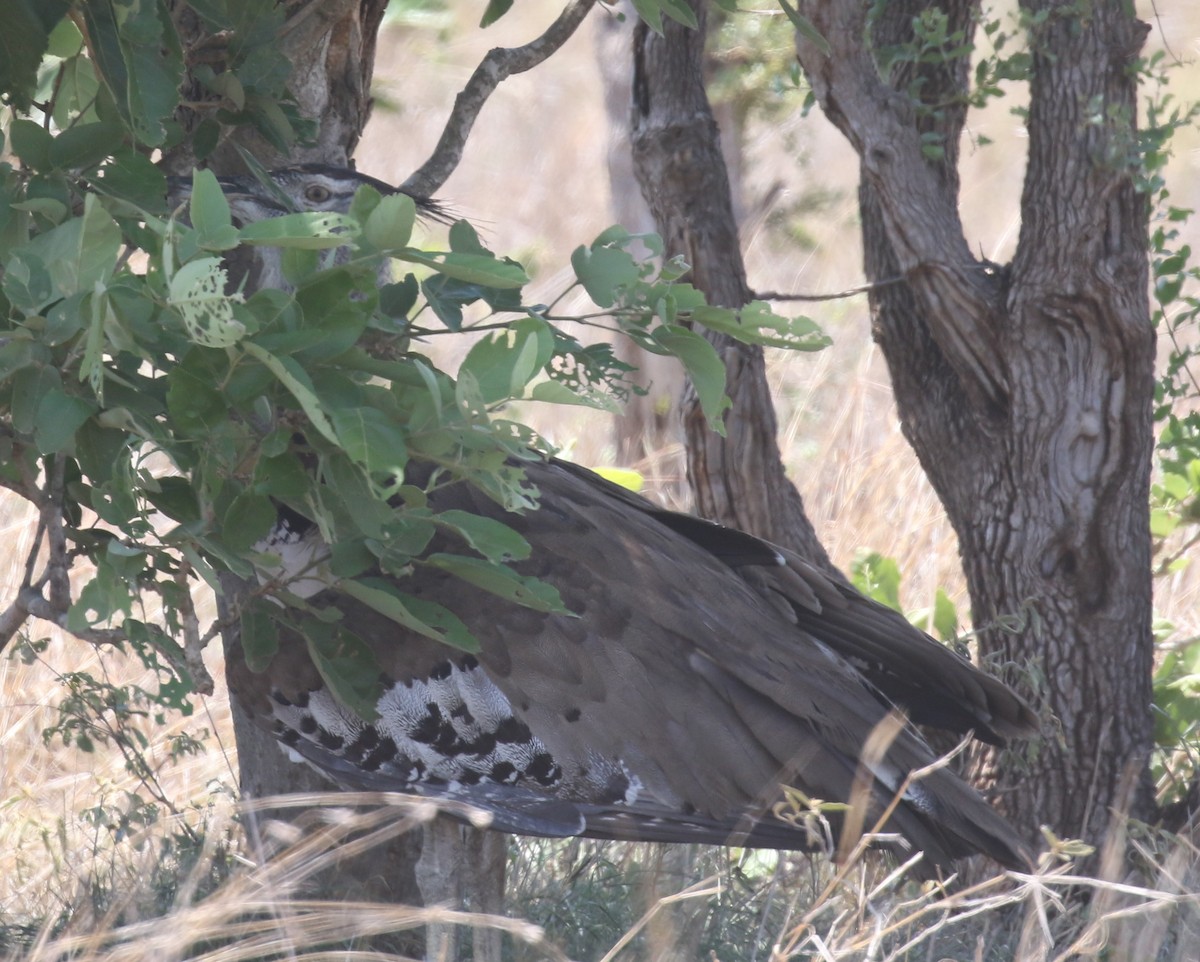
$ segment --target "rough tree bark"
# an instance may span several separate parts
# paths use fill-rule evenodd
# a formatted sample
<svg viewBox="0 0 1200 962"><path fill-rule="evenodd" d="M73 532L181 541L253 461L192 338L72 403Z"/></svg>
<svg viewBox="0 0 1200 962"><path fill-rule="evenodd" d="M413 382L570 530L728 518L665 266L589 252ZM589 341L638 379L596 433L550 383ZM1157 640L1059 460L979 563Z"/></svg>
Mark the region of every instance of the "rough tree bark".
<svg viewBox="0 0 1200 962"><path fill-rule="evenodd" d="M715 304L736 308L753 299L742 260L729 183L716 124L704 90L703 67L706 4L692 3L701 28L693 31L668 21L660 38L639 22L635 32L632 140L637 175L670 255L682 254L693 269L690 279ZM762 350L710 332L704 332L725 362L728 394L734 404L725 419L726 437L713 434L693 396L683 406L689 474L699 514L793 548L836 574L806 515L799 494L786 477L776 438L777 422L769 392Z"/></svg>
<svg viewBox="0 0 1200 962"><path fill-rule="evenodd" d="M683 439L677 411L683 386L683 376L676 360L651 354L624 337L614 344L618 357L636 368L630 378L647 392L632 397L613 421L618 463L638 466L650 461L660 476L682 472L681 457L663 450L669 446L677 446ZM629 53L637 15L630 2L619 5L625 19L602 17L595 24L595 53L603 84L605 115L608 123L606 157L611 195L611 212L614 220L636 234L655 230L654 220L637 186L629 140L629 117L632 83ZM667 485L673 495L682 494L681 486Z"/></svg>
<svg viewBox="0 0 1200 962"><path fill-rule="evenodd" d="M1083 9L1036 1L1023 4L1033 23L1048 14L1028 39L1033 54L1028 157L1018 249L1011 265L993 265L973 257L958 217L956 164L968 70L966 59L922 67L921 97L938 110L917 109L905 90L914 78L908 67L897 68L887 85L865 45L867 5L810 1L799 5L830 48L799 38L798 53L822 107L860 154L867 273L873 281L902 276L906 283L882 287L872 295L874 331L891 371L902 423L958 534L982 656L1019 668L1026 691L1058 728L1021 757L979 753L976 773L997 784L1001 809L1033 838L1044 823L1060 835L1102 840L1114 812L1150 817L1154 804L1146 766L1150 746L1151 602L1148 513L1154 347L1147 297L1146 202L1133 180L1136 77L1131 67L1147 30L1122 3L1098 3ZM927 4L907 1L878 6L869 32L876 47L913 42L912 19ZM970 38L979 4L956 0L941 4L955 28ZM923 159L921 134L942 134L943 160Z"/></svg>

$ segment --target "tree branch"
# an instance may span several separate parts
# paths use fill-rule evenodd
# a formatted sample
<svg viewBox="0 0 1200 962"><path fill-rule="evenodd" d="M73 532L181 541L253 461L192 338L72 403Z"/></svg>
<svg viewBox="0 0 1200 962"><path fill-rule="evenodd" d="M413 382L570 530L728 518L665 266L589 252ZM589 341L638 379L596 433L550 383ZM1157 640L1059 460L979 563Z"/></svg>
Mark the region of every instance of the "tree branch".
<svg viewBox="0 0 1200 962"><path fill-rule="evenodd" d="M442 186L460 162L465 144L480 110L500 83L511 75L524 72L540 64L559 49L574 32L594 5L597 0L573 0L546 31L534 41L517 48L493 48L483 59L464 88L456 97L454 106L434 153L400 188L415 197L430 197Z"/></svg>
<svg viewBox="0 0 1200 962"><path fill-rule="evenodd" d="M798 33L796 51L825 114L845 135L859 155L863 177L875 188L898 265L923 307L923 315L941 351L957 373L971 399L986 407L1004 406L1009 391L1000 343L1003 286L997 272L973 258L959 219L956 192L924 157L912 101L881 80L867 43L866 4L801 0L799 8L829 45L827 50Z"/></svg>

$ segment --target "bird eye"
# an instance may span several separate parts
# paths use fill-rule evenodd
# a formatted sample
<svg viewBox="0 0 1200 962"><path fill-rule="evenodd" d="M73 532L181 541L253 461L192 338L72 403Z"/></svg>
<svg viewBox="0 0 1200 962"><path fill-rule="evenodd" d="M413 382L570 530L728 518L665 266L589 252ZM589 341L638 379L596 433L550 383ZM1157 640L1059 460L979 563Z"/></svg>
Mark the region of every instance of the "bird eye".
<svg viewBox="0 0 1200 962"><path fill-rule="evenodd" d="M304 196L307 201L314 204L322 204L329 200L331 196L331 191L325 186L321 184L311 184L304 190Z"/></svg>

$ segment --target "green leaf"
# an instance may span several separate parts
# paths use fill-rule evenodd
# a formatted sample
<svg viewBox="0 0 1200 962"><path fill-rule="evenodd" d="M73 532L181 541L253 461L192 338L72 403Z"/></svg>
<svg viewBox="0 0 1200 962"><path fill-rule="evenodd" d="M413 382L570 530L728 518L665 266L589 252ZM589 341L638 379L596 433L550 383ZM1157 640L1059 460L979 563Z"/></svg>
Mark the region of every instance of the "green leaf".
<svg viewBox="0 0 1200 962"><path fill-rule="evenodd" d="M661 36L663 32L661 0L632 0L635 9L639 16L653 31Z"/></svg>
<svg viewBox="0 0 1200 962"><path fill-rule="evenodd" d="M1177 528L1182 520L1178 512L1159 507L1153 507L1150 512L1150 532L1153 538L1166 538Z"/></svg>
<svg viewBox="0 0 1200 962"><path fill-rule="evenodd" d="M395 622L425 637L465 650L475 652L479 650L478 642L459 618L439 604L416 598L401 592L384 579L361 579L339 582L339 590Z"/></svg>
<svg viewBox="0 0 1200 962"><path fill-rule="evenodd" d="M831 53L831 48L828 42L809 19L799 13L798 9L790 4L785 0L778 0L786 15L800 35L815 45L822 54L828 57Z"/></svg>
<svg viewBox="0 0 1200 962"><path fill-rule="evenodd" d="M81 632L108 621L118 613L129 614L132 606L132 597L127 583L119 576L103 556L95 558L96 572L92 579L83 588L76 603L68 610L67 629L73 632Z"/></svg>
<svg viewBox="0 0 1200 962"><path fill-rule="evenodd" d="M933 626L940 638L944 641L950 641L958 637L959 621L956 607L944 589L939 587L936 592L932 620Z"/></svg>
<svg viewBox="0 0 1200 962"><path fill-rule="evenodd" d="M335 411L331 416L331 422L343 449L349 457L372 473L400 473L407 461L406 436L397 423L384 412L375 408L359 406L352 409Z"/></svg>
<svg viewBox="0 0 1200 962"><path fill-rule="evenodd" d="M378 718L377 704L382 691L380 680L380 667L370 647L359 637L340 625L324 623L315 619L306 619L299 628L305 639L309 655L321 676L337 700L365 721L371 722Z"/></svg>
<svg viewBox="0 0 1200 962"><path fill-rule="evenodd" d="M76 25L67 17L58 22L50 34L47 53L53 56L65 59L75 56L81 51L83 44L83 37ZM67 7L68 3L64 0L61 4L41 4L45 14L52 14L57 6Z"/></svg>
<svg viewBox="0 0 1200 962"><path fill-rule="evenodd" d="M387 527L394 519L395 511L373 491L363 471L342 454L334 454L324 458L323 467L325 473L351 520L361 534L376 540L383 541L387 539Z"/></svg>
<svg viewBox="0 0 1200 962"><path fill-rule="evenodd" d="M189 203L189 214L192 225L196 232L196 242L201 248L219 251L229 250L238 245L239 237L237 229L233 227L229 203L214 174L209 170L193 170L193 180Z"/></svg>
<svg viewBox="0 0 1200 962"><path fill-rule="evenodd" d="M19 113L29 110L37 85L37 71L50 42L52 29L67 11L69 4L66 0L12 0L3 7L3 28L0 32L0 91Z"/></svg>
<svg viewBox="0 0 1200 962"><path fill-rule="evenodd" d="M404 248L410 239L416 216L416 207L412 198L402 192L382 197L377 205L367 218L363 231L366 241L379 250L391 250Z"/></svg>
<svg viewBox="0 0 1200 962"><path fill-rule="evenodd" d="M855 587L864 594L898 612L902 612L899 590L901 578L899 567L894 559L886 557L877 552L861 553L851 567L851 580Z"/></svg>
<svg viewBox="0 0 1200 962"><path fill-rule="evenodd" d="M151 147L161 147L167 138L167 129L178 102L178 93L183 77L182 51L171 21L159 0L94 0L82 8L88 24L89 48L121 114L142 143Z"/></svg>
<svg viewBox="0 0 1200 962"><path fill-rule="evenodd" d="M235 497L225 513L222 524L222 538L231 550L240 552L249 550L257 542L266 537L273 527L278 517L278 511L269 497L247 489Z"/></svg>
<svg viewBox="0 0 1200 962"><path fill-rule="evenodd" d="M556 588L539 579L522 576L509 568L485 560L444 553L436 553L425 559L423 563L447 571L463 580L497 596L537 611L552 613L568 613Z"/></svg>
<svg viewBox="0 0 1200 962"><path fill-rule="evenodd" d="M456 509L451 509L435 515L433 520L439 524L449 526L473 548L490 561L500 563L529 558L531 551L529 543L511 527L496 520Z"/></svg>
<svg viewBox="0 0 1200 962"><path fill-rule="evenodd" d="M22 435L32 435L37 421L37 413L42 400L50 391L61 390L61 376L57 368L38 364L23 367L17 371L14 378L11 413L13 428Z"/></svg>
<svg viewBox="0 0 1200 962"><path fill-rule="evenodd" d="M99 193L125 201L149 211L161 210L167 192L165 174L146 157L132 150L124 150L117 153L110 162L104 165L92 181L92 185Z"/></svg>
<svg viewBox="0 0 1200 962"><path fill-rule="evenodd" d="M75 169L96 166L116 151L124 142L125 135L124 128L116 122L97 122L76 125L61 132L51 143L48 156L49 164L55 169Z"/></svg>
<svg viewBox="0 0 1200 962"><path fill-rule="evenodd" d="M291 359L272 355L253 342L247 341L242 346L247 353L261 362L288 390L298 402L314 428L330 442L338 444L337 433L322 407L321 403L314 391L311 380L303 369Z"/></svg>
<svg viewBox="0 0 1200 962"><path fill-rule="evenodd" d="M37 236L21 251L15 253L19 259L23 253L30 254L44 265L50 276L55 294L63 298L79 292L90 293L98 283L105 283L112 277L121 245L121 231L95 195L89 194L85 199L82 217L71 218L53 229Z"/></svg>
<svg viewBox="0 0 1200 962"><path fill-rule="evenodd" d="M622 406L615 398L596 391L577 392L560 381L542 381L533 386L529 393L529 399L536 401L555 404L576 405L607 411L614 414L622 414Z"/></svg>
<svg viewBox="0 0 1200 962"><path fill-rule="evenodd" d="M39 124L24 118L19 118L12 121L9 131L12 150L25 165L35 170L44 170L50 167L50 152L53 142L51 134Z"/></svg>
<svg viewBox="0 0 1200 962"><path fill-rule="evenodd" d="M521 288L529 279L520 264L503 261L487 255L455 253L432 253L407 248L395 254L399 259L426 265L448 277L470 283L503 290Z"/></svg>
<svg viewBox="0 0 1200 962"><path fill-rule="evenodd" d="M572 267L591 299L601 308L611 308L616 302L619 292L636 284L640 277L638 266L631 254L624 250L593 245L591 249L581 246L574 251L571 258Z"/></svg>
<svg viewBox="0 0 1200 962"><path fill-rule="evenodd" d="M555 341L547 324L537 318L525 318L511 324L506 330L496 331L484 337L473 346L462 363L459 377L465 370L473 376L478 387L480 396L485 404L525 396L525 386L543 369L553 355Z"/></svg>
<svg viewBox="0 0 1200 962"><path fill-rule="evenodd" d="M660 0L663 12L672 19L688 28L695 29L699 26L694 12L684 0Z"/></svg>
<svg viewBox="0 0 1200 962"><path fill-rule="evenodd" d="M69 395L59 389L53 389L45 393L38 405L34 427L34 441L39 451L44 454L59 453L67 450L72 446L75 434L95 411L95 406L78 396Z"/></svg>
<svg viewBox="0 0 1200 962"><path fill-rule="evenodd" d="M813 351L827 347L831 342L814 321L804 316L789 318L776 314L765 301L753 301L736 311L719 307L695 306L692 313L694 320L711 330L725 333L742 342L792 350Z"/></svg>
<svg viewBox="0 0 1200 962"><path fill-rule="evenodd" d="M36 349L34 342L26 338L10 338L0 339L0 381L8 380L15 372L31 365L38 359L42 352Z"/></svg>
<svg viewBox="0 0 1200 962"><path fill-rule="evenodd" d="M105 560L113 569L118 576L127 581L135 580L146 568L147 552L141 548L126 545L115 539L110 539L107 543L105 549Z"/></svg>
<svg viewBox="0 0 1200 962"><path fill-rule="evenodd" d="M261 673L268 668L279 647L278 625L272 616L255 605L242 613L240 624L240 637L244 658L249 669L255 673Z"/></svg>
<svg viewBox="0 0 1200 962"><path fill-rule="evenodd" d="M414 275L409 272L401 282L385 284L380 287L379 295L379 309L389 317L401 320L406 320L409 313L415 305L419 292L419 285Z"/></svg>
<svg viewBox="0 0 1200 962"><path fill-rule="evenodd" d="M489 0L488 5L480 21L480 28L486 28L498 20L511 9L514 0Z"/></svg>
<svg viewBox="0 0 1200 962"><path fill-rule="evenodd" d="M55 287L49 271L41 257L32 251L25 249L14 253L8 261L0 279L0 287L11 305L27 315L36 315L55 299Z"/></svg>
<svg viewBox="0 0 1200 962"><path fill-rule="evenodd" d="M242 228L239 235L241 242L252 245L261 245L314 250L328 249L349 244L358 231L358 223L344 214L318 212L301 212L267 219L251 223Z"/></svg>
<svg viewBox="0 0 1200 962"><path fill-rule="evenodd" d="M671 353L680 358L692 380L698 399L711 427L723 435L723 413L731 404L725 393L725 380L726 374L724 364L710 343L700 335L679 326L661 326L652 332L653 340Z"/></svg>

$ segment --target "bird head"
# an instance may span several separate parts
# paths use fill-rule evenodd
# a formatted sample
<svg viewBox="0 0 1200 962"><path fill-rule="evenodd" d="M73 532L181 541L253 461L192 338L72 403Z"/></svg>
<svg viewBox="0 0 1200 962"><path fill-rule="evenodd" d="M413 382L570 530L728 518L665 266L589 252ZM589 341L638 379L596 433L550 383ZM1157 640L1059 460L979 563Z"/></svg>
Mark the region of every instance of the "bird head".
<svg viewBox="0 0 1200 962"><path fill-rule="evenodd" d="M347 213L357 189L367 184L384 196L408 192L348 167L316 163L310 163L272 169L261 176L250 174L217 177L218 181L230 204L235 221L244 224L288 213L305 211ZM191 176L168 176L168 201L173 209L188 199L191 191ZM445 207L434 200L409 194L415 202L419 215L432 221L447 222L451 219Z"/></svg>
<svg viewBox="0 0 1200 962"><path fill-rule="evenodd" d="M310 163L272 169L261 173L217 177L218 182L229 204L233 225L238 227L291 213L306 212L347 214L358 188L369 185L384 196L408 192L350 168L317 163ZM283 274L281 253L278 248L258 247L253 252L229 257L230 278L236 288L245 277L250 288L291 288ZM168 176L168 205L176 210L190 198L192 186L191 176ZM441 223L449 223L454 219L444 206L433 200L408 194L414 200L419 217ZM346 248L330 255L329 263L336 264L349 257Z"/></svg>

